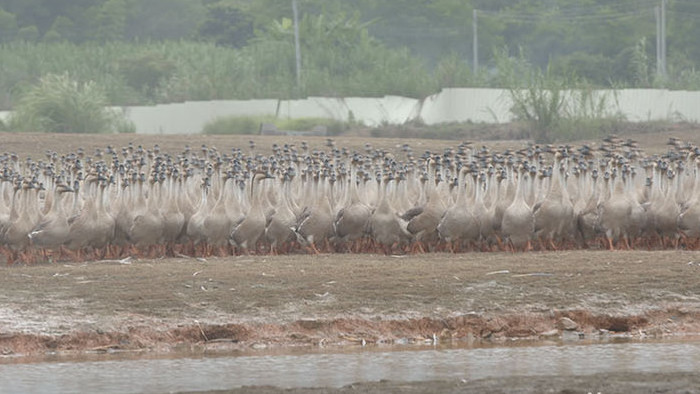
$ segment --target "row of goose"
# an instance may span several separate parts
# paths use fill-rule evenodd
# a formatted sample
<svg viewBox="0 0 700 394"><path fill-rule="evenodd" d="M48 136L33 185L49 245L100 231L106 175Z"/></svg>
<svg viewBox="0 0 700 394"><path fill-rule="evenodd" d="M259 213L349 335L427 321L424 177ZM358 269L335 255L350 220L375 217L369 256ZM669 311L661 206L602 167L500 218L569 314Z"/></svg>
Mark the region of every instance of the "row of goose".
<svg viewBox="0 0 700 394"><path fill-rule="evenodd" d="M49 151L41 161L23 160L13 154L1 154L2 178L0 185L0 246L10 262L18 260L104 258L137 254L145 256L229 254L233 253L348 252L380 251L390 253L437 251L556 249L574 247L632 248L637 247L697 247L700 236L700 149L673 139L667 155L647 156L633 142L610 136L595 150L588 146L528 146L518 151L493 152L464 143L440 152L427 151L418 157L407 144L393 153L367 145L358 151L338 147L328 139L328 149L311 150L307 145L273 145L271 154L256 153L253 142L248 150L234 149L228 154L203 145L201 150L186 149L173 155L161 151L157 145L150 149L131 144L118 150L109 146L90 155L81 150L63 155Z"/></svg>

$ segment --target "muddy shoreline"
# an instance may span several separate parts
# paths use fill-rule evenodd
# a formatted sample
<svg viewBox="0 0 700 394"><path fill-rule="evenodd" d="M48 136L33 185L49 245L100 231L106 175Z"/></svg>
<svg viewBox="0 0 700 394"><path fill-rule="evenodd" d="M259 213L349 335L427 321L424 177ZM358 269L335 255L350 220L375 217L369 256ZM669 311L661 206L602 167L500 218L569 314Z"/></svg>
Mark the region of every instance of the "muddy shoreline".
<svg viewBox="0 0 700 394"><path fill-rule="evenodd" d="M241 256L228 258L137 260L128 265L111 262L63 263L0 267L0 284L5 290L0 297L0 353L7 356L65 353L130 351L156 353L220 350L256 350L273 348L324 347L432 343L436 341L459 343L496 343L513 340L607 339L612 337L657 338L700 334L700 253L687 251L613 252L597 250L518 254L498 253L438 254L407 256L352 255Z"/></svg>
<svg viewBox="0 0 700 394"><path fill-rule="evenodd" d="M488 316L468 315L445 319L375 320L354 319L322 320L302 320L283 325L267 324L193 324L165 330L142 326L132 326L126 331L76 331L58 336L20 333L0 333L0 352L5 356L35 356L45 354L75 355L85 353L142 352L164 354L181 352L196 353L273 349L306 348L342 349L349 346L451 344L504 344L516 340L525 342L532 341L600 341L654 338L680 338L699 335L700 312L674 308L649 312L643 315L625 316L594 315L587 311L569 311L538 314L507 313ZM563 321L576 322L576 328L563 328Z"/></svg>

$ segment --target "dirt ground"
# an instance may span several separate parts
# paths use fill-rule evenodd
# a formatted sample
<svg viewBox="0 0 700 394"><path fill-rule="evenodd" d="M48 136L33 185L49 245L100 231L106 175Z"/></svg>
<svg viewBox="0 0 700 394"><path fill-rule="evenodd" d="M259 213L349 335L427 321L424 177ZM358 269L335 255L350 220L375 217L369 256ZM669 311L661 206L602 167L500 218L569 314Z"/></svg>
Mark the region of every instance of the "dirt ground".
<svg viewBox="0 0 700 394"><path fill-rule="evenodd" d="M503 342L512 340L558 340L562 335L596 342L618 336L637 338L660 338L700 334L700 253L679 251L629 252L573 251L523 254L489 253L416 255L412 256L344 255L243 256L231 258L140 260L124 264L115 261L0 267L0 350L10 362L18 354L32 355L85 352L211 353L235 351L254 352L295 347L338 349L345 346L430 343L434 335L443 343ZM620 374L608 376L489 379L474 382L446 381L417 383L383 382L354 385L354 392L540 392L538 388L558 388L555 392L585 392L592 387L601 392L640 392L640 388L669 389L700 387L697 375L689 374L642 381ZM291 392L281 389L248 387L239 392ZM576 325L568 328L561 318L569 317ZM336 392L351 391L347 386Z"/></svg>
<svg viewBox="0 0 700 394"><path fill-rule="evenodd" d="M678 251L642 251L614 252L589 250L564 252L437 254L398 256L336 254L332 255L245 256L201 259L189 258L0 266L0 352L8 361L24 355L115 351L161 353L182 351L197 352L303 347L336 347L361 344L424 343L434 340L463 342L557 339L565 335L594 339L618 336L641 338L700 334L700 252ZM158 143L163 151L178 152L187 144L196 149L203 144L227 151L234 147L249 149L248 140L255 140L258 150L267 151L272 144L300 143L301 138L248 136L160 136L114 135L87 136L0 133L0 151L39 158L49 149L65 154L82 146L87 152L110 145L118 148L130 142L149 148ZM532 387L560 387L556 392L611 391L609 382L638 381L636 376L594 376L577 385L577 377L546 377L515 381L502 386L487 382L470 382L472 392L499 392L499 386L526 393ZM466 392L462 382L431 382L412 384L381 382L353 386L361 392ZM336 145L360 148L368 141L374 147L397 150L406 141L418 152L457 145L456 141L380 139L336 137ZM700 144L700 135L692 124L670 131L632 135L648 151L662 152L670 135ZM696 376L664 377L665 385L647 385L673 391L678 387L700 387ZM524 141L503 141L486 143L495 149L525 145ZM312 148L324 146L326 138L307 137ZM275 388L257 387L254 392L283 392Z"/></svg>
<svg viewBox="0 0 700 394"><path fill-rule="evenodd" d="M202 146L215 147L222 152L230 152L230 148L240 148L249 151L249 141L254 141L256 152L269 153L273 144L295 144L299 149L301 141L307 141L311 149L318 148L328 149L325 145L328 137L309 136L305 137L245 135L152 135L118 134L101 135L63 134L12 133L0 132L0 153L8 152L18 154L21 158L31 157L36 160L43 158L46 151L55 151L59 153L70 153L81 147L88 153L92 153L98 148L103 150L109 144L116 149L126 146L130 141L136 146L141 145L146 149L151 149L157 143L164 152L178 153L188 144L193 150ZM666 151L669 137L675 137L700 146L700 125L692 123L637 124L631 123L622 125L619 135L623 138L630 138L638 142L640 147L651 153L658 153ZM396 138L373 138L368 136L370 130L356 130L347 135L332 137L337 146L361 150L368 143L375 148L379 148L398 153L403 143L408 143L418 155L427 150L438 152L447 147L455 147L461 141L436 139ZM497 139L485 141L473 138L464 138L478 146L483 144L494 150L523 147L528 141L519 140ZM507 137L509 128L517 127L505 125L502 129L492 130L496 137ZM584 141L594 147L601 141ZM399 134L399 130L390 133ZM568 143L576 145L576 141Z"/></svg>
<svg viewBox="0 0 700 394"><path fill-rule="evenodd" d="M343 255L242 256L229 258L140 260L125 264L114 262L67 263L3 267L0 271L0 349L4 354L106 349L170 351L183 346L214 350L221 348L261 348L273 346L337 346L362 343L424 342L433 339L462 341L554 337L561 335L560 319L567 316L579 326L570 328L589 337L608 335L658 336L700 332L700 253L676 251L641 252L571 251L565 252L510 254L499 253L433 254L407 256Z"/></svg>

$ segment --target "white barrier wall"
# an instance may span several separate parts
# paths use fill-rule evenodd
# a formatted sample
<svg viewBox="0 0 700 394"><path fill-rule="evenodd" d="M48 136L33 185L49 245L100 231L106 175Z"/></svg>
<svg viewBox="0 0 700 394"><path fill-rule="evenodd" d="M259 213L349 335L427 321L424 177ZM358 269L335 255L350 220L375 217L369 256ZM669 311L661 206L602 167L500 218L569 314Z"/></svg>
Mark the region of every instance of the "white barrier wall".
<svg viewBox="0 0 700 394"><path fill-rule="evenodd" d="M299 100L250 100L189 102L150 106L123 107L126 116L135 124L138 134L187 134L200 133L205 125L219 117L268 115L286 118L321 117L347 121L351 113L355 120L370 126L385 124L402 124L418 118L429 125L450 122L501 123L512 121L510 96L506 90L474 88L449 88L421 100L396 96L373 98L350 97L346 98L311 97ZM607 112L620 114L631 121L669 120L700 121L700 92L659 90L651 89L626 89L617 91L607 90L594 91L594 95L606 97ZM5 119L8 113L2 113L0 117Z"/></svg>
<svg viewBox="0 0 700 394"><path fill-rule="evenodd" d="M463 122L470 121L480 123L501 123L510 121L512 117L510 110L511 102L506 90L496 89L451 88L444 89L438 94L427 97L423 102L420 114L421 119L427 124L435 124L449 122Z"/></svg>
<svg viewBox="0 0 700 394"><path fill-rule="evenodd" d="M268 100L204 101L188 102L150 106L135 106L123 108L126 116L135 124L137 133L144 134L196 134L201 132L205 124L219 117L234 116L253 116L264 115L277 116L279 100L267 99Z"/></svg>

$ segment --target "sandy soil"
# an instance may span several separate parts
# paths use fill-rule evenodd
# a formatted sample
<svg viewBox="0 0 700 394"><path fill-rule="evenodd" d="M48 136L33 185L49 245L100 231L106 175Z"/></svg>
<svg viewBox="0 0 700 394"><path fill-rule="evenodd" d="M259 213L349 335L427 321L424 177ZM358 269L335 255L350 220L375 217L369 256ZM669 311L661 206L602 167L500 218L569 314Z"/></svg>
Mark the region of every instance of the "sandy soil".
<svg viewBox="0 0 700 394"><path fill-rule="evenodd" d="M0 353L7 356L116 351L174 352L182 350L199 352L240 349L253 350L296 346L329 347L361 344L424 343L437 338L443 341L503 341L512 338L531 339L558 338L566 334L591 339L609 336L658 337L700 333L700 253L687 251L613 252L591 250L524 254L487 253L392 256L338 254L334 255L247 256L201 259L193 258L0 266ZM163 150L177 152L187 144L195 148L203 144L227 151L236 146L248 149L248 140L256 140L258 150L268 150L272 143L300 143L291 137L232 136L154 136L119 135L93 136L18 134L0 134L0 151L40 158L47 149L65 153L83 146L88 152L111 145L121 147L131 141L147 148L158 142ZM563 392L610 391L616 382L629 381L632 388L638 376L595 376L576 386L561 377L543 377L509 383L514 391L531 387L550 387ZM361 392L466 392L463 382L432 382L407 385L382 382L359 385ZM449 141L370 139L359 137L336 137L337 145L361 148L368 140L373 146L396 150L406 141L418 152L424 149L438 150L457 143ZM669 132L633 136L647 149L656 152L666 150L665 142L671 135L699 143L700 136L691 125ZM699 387L696 376L684 375L673 379L666 375L660 377L665 385L648 384L672 391L679 387ZM472 392L500 392L496 383L482 382ZM525 145L523 141L503 141L487 144L497 148ZM308 138L310 146L322 147L326 138ZM271 388L259 387L256 392L277 392Z"/></svg>

